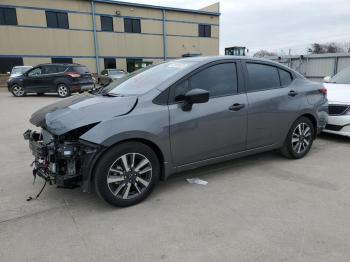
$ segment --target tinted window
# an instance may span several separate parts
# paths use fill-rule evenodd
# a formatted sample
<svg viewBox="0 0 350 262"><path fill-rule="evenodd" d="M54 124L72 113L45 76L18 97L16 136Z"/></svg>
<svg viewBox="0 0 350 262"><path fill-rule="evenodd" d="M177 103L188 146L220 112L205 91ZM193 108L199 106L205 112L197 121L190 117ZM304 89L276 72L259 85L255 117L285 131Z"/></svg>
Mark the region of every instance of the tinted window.
<svg viewBox="0 0 350 262"><path fill-rule="evenodd" d="M61 57L56 58L52 57L54 58L51 58L51 62L54 63L65 63L69 64L73 63L73 59L71 58L59 58Z"/></svg>
<svg viewBox="0 0 350 262"><path fill-rule="evenodd" d="M200 24L199 23L198 28L199 37L211 37L211 25L206 25Z"/></svg>
<svg viewBox="0 0 350 262"><path fill-rule="evenodd" d="M62 72L66 71L67 67L68 66L56 66L57 72Z"/></svg>
<svg viewBox="0 0 350 262"><path fill-rule="evenodd" d="M114 58L104 58L104 68L107 69L111 69L116 68L116 59Z"/></svg>
<svg viewBox="0 0 350 262"><path fill-rule="evenodd" d="M5 8L1 7L0 10L0 25L17 25L17 21L16 10L15 8Z"/></svg>
<svg viewBox="0 0 350 262"><path fill-rule="evenodd" d="M9 58L3 57L5 58L0 58L0 74L6 74L6 73L11 71L11 69L15 66L22 66L23 64L23 59L19 57L13 57Z"/></svg>
<svg viewBox="0 0 350 262"><path fill-rule="evenodd" d="M100 17L101 21L101 30L104 31L113 31L113 18L108 16L102 16Z"/></svg>
<svg viewBox="0 0 350 262"><path fill-rule="evenodd" d="M209 67L196 74L189 79L189 84L190 89L202 89L206 90L210 93L210 97L222 96L237 93L237 80L236 67L235 63L223 63L225 64L220 64Z"/></svg>
<svg viewBox="0 0 350 262"><path fill-rule="evenodd" d="M292 77L290 73L290 72L280 69L278 69L280 77L281 85L284 86L288 86L292 81Z"/></svg>
<svg viewBox="0 0 350 262"><path fill-rule="evenodd" d="M47 27L54 28L62 28L67 29L69 28L68 15L67 13L63 12L46 11Z"/></svg>
<svg viewBox="0 0 350 262"><path fill-rule="evenodd" d="M51 74L59 72L57 70L57 66L44 66L42 70L42 73L45 74Z"/></svg>
<svg viewBox="0 0 350 262"><path fill-rule="evenodd" d="M141 26L140 19L124 18L124 30L125 32L134 33L141 33Z"/></svg>
<svg viewBox="0 0 350 262"><path fill-rule="evenodd" d="M276 88L280 86L279 76L278 73L277 68L272 66L260 64L250 63L246 63L249 77L249 81L250 83L248 86L248 91L256 91L274 88Z"/></svg>

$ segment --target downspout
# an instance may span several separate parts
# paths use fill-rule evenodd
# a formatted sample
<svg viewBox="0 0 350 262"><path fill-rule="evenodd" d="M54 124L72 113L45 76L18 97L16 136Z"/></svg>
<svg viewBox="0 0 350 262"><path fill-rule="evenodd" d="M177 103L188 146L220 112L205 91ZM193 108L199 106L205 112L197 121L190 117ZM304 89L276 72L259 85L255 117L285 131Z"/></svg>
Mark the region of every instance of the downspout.
<svg viewBox="0 0 350 262"><path fill-rule="evenodd" d="M100 72L99 58L99 54L98 50L99 50L98 46L98 42L96 30L96 22L95 9L95 5L94 0L92 0L91 3L92 18L93 26L93 36L94 44L95 58L96 68L97 72L95 73L99 74Z"/></svg>
<svg viewBox="0 0 350 262"><path fill-rule="evenodd" d="M163 26L163 59L164 61L167 60L167 41L166 37L167 39L166 24L166 12L163 8L162 10Z"/></svg>

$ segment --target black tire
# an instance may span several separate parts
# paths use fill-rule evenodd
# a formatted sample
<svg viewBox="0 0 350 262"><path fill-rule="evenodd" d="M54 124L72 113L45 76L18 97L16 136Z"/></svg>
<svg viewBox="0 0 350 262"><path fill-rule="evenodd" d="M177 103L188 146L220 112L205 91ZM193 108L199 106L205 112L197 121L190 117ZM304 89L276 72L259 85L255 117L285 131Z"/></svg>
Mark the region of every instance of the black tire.
<svg viewBox="0 0 350 262"><path fill-rule="evenodd" d="M57 90L58 96L63 98L66 97L70 96L70 90L67 85L63 84L58 84L57 86Z"/></svg>
<svg viewBox="0 0 350 262"><path fill-rule="evenodd" d="M309 118L305 117L299 117L293 124L288 133L287 137L283 146L279 151L286 157L292 159L298 159L302 158L307 155L311 148L315 137L315 132L314 127L312 122ZM301 137L299 134L301 129L305 131L301 131Z"/></svg>
<svg viewBox="0 0 350 262"><path fill-rule="evenodd" d="M21 85L15 84L13 85L12 85L11 89L11 93L16 97L21 97L25 96L25 92L23 88L24 87L19 86Z"/></svg>
<svg viewBox="0 0 350 262"><path fill-rule="evenodd" d="M158 158L154 151L145 144L137 142L126 142L117 145L108 150L98 161L94 169L94 183L97 194L105 201L114 206L123 207L134 205L144 200L152 191L159 178L160 170L160 166ZM125 171L123 159L127 161L127 166L132 167L128 172ZM148 163L139 168L138 172L136 170L143 161ZM119 182L113 182L116 178ZM133 155L134 157L134 161L132 161ZM150 170L145 172L149 168ZM138 173L143 172L143 174Z"/></svg>

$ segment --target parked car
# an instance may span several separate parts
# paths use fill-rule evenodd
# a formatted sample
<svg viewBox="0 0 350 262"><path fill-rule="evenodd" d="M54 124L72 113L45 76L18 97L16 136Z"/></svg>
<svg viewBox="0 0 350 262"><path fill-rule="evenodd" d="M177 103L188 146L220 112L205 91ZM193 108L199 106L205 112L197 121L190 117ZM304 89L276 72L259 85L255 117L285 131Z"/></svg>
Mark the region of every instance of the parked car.
<svg viewBox="0 0 350 262"><path fill-rule="evenodd" d="M75 92L80 92L93 89L94 88L94 84L91 73L89 71L85 66L78 64L57 64L40 64L17 77L9 79L7 83L8 89L14 96L18 97L23 96L28 93L35 93L40 94L57 92L60 97L66 97Z"/></svg>
<svg viewBox="0 0 350 262"><path fill-rule="evenodd" d="M29 141L31 151L35 157L33 172L47 180L53 180L60 186L70 186L81 185L83 191L89 192L92 184L100 196L112 205L125 206L136 204L148 196L159 179L163 180L173 173L270 150L279 149L287 158L298 159L304 157L309 151L316 136L326 126L328 106L325 89L322 84L311 82L296 72L277 63L265 60L242 57L226 56L228 57L200 57L180 59L141 69L108 86L99 95L85 94L72 97L45 107L34 113L29 121L34 125L41 128L40 132L27 130L23 136Z"/></svg>
<svg viewBox="0 0 350 262"><path fill-rule="evenodd" d="M11 79L15 77L20 76L24 73L28 71L30 69L34 67L31 66L16 66L12 68L11 72L7 72L7 73L10 77L10 79Z"/></svg>
<svg viewBox="0 0 350 262"><path fill-rule="evenodd" d="M104 86L105 85L107 85L114 80L117 80L127 75L128 73L123 70L119 69L105 69L101 71L101 73L98 77L98 83Z"/></svg>
<svg viewBox="0 0 350 262"><path fill-rule="evenodd" d="M328 123L325 127L324 132L336 134L344 136L350 137L350 67L344 69L337 74L332 77L324 77L325 85L328 91L329 109L329 116Z"/></svg>

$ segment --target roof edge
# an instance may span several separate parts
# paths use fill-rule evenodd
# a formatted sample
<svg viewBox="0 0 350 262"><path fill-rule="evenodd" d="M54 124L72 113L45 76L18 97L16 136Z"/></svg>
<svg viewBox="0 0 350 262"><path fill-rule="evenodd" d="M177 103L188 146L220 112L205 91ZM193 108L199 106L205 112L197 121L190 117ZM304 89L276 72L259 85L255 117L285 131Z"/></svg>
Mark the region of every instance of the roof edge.
<svg viewBox="0 0 350 262"><path fill-rule="evenodd" d="M220 16L220 12L215 12L203 10L199 9L200 10L190 9L184 9L180 8L170 7L161 6L144 4L127 2L118 1L110 0L90 0L96 3L104 3L121 5L128 6L136 7L140 7L152 9L159 9L169 11L173 11L191 13L202 14L214 16Z"/></svg>

